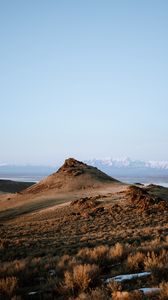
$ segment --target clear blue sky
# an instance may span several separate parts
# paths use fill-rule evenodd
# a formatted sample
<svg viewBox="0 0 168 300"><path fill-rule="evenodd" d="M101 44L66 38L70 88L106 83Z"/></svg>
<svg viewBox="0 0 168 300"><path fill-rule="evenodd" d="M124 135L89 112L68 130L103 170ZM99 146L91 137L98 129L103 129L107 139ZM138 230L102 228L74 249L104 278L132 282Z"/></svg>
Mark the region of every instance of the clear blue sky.
<svg viewBox="0 0 168 300"><path fill-rule="evenodd" d="M134 159L151 159L164 160L168 159L168 12L168 0L143 0L139 1L129 0L75 0L31 0L27 1L19 0L0 0L0 126L1 130L0 139L0 161L11 163L53 164L70 156L80 159L111 156L115 157L128 156Z"/></svg>

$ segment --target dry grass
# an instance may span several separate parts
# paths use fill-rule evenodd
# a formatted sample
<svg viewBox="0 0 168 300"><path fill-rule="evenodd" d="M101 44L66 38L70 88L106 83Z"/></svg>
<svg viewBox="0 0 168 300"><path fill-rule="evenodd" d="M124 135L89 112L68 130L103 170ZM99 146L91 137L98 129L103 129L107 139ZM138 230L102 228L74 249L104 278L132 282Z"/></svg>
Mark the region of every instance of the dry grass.
<svg viewBox="0 0 168 300"><path fill-rule="evenodd" d="M160 295L159 300L167 300L168 298L168 282L162 282L160 285L161 290L161 294Z"/></svg>
<svg viewBox="0 0 168 300"><path fill-rule="evenodd" d="M76 265L71 272L67 271L65 272L64 277L65 286L66 290L70 290L73 294L77 291L84 291L88 289L90 285L91 286L94 286L99 277L99 267L95 265L85 264L83 265Z"/></svg>
<svg viewBox="0 0 168 300"><path fill-rule="evenodd" d="M41 298L48 299L94 299L98 300L109 299L118 299L119 295L128 299L141 299L142 293L134 291L142 287L161 287L161 294L152 299L166 299L167 286L168 276L166 266L168 262L168 231L167 226L168 214L167 210L152 213L152 209L140 211L136 206L128 203L124 193L119 193L106 198L94 208L82 208L74 206L61 207L55 210L50 210L35 214L19 217L0 226L0 234L1 238L0 247L0 278L5 291L5 286L11 278L16 278L16 283L13 288L11 283L11 297L3 290L4 297L19 299L19 297L27 299L28 292L36 290L40 291L41 295L36 295L36 300ZM119 283L113 282L109 284L104 283L106 278L122 274L140 272L145 270L153 272L151 277ZM128 292L124 294L118 292Z"/></svg>
<svg viewBox="0 0 168 300"><path fill-rule="evenodd" d="M18 278L11 276L13 277L7 277L0 279L0 295L2 298L0 299L2 299L6 297L11 297L15 291L17 287L18 282L17 279Z"/></svg>
<svg viewBox="0 0 168 300"><path fill-rule="evenodd" d="M126 248L125 250L123 244L117 242L114 246L115 247L111 247L109 253L109 258L111 258L113 260L117 259L121 259L124 254L125 256L126 252Z"/></svg>
<svg viewBox="0 0 168 300"><path fill-rule="evenodd" d="M164 249L157 253L153 252L148 252L146 258L145 256L144 265L146 270L157 271L159 269L163 269L168 263L168 251L167 251Z"/></svg>
<svg viewBox="0 0 168 300"><path fill-rule="evenodd" d="M7 262L3 264L0 264L0 271L1 275L3 274L7 275L11 275L19 273L25 269L26 267L26 260L22 259L23 260L15 260L11 262Z"/></svg>
<svg viewBox="0 0 168 300"><path fill-rule="evenodd" d="M139 271L143 270L144 264L145 254L141 252L135 252L137 253L128 255L126 263L127 270L128 269L131 271Z"/></svg>
<svg viewBox="0 0 168 300"><path fill-rule="evenodd" d="M105 289L101 288L95 288L97 289L93 289L89 292L91 293L86 293L84 292L80 293L76 299L74 300L96 300L94 299L99 300L111 300L111 296L109 296L109 295Z"/></svg>
<svg viewBox="0 0 168 300"><path fill-rule="evenodd" d="M112 299L115 300L136 300L134 299L139 300L143 300L144 298L141 292L139 291L135 291L131 292L123 291L124 292L116 291L118 292L113 292L112 295Z"/></svg>
<svg viewBox="0 0 168 300"><path fill-rule="evenodd" d="M86 260L90 260L92 262L96 263L100 265L104 263L107 259L109 252L109 247L104 245L102 245L91 249L87 248L86 248L79 250L78 255L78 257L82 258Z"/></svg>

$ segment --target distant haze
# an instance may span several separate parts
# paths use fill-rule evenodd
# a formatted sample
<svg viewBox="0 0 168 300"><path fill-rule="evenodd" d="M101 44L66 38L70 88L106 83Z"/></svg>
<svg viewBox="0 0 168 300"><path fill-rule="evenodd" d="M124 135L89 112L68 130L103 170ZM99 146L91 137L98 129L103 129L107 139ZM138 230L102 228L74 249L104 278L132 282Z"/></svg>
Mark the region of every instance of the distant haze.
<svg viewBox="0 0 168 300"><path fill-rule="evenodd" d="M132 160L128 158L106 158L102 159L85 160L86 163L95 167L96 167L111 176L124 182L135 183L133 182L150 183L154 183L163 185L168 187L168 161L152 161ZM57 164L52 166L14 165L6 165L0 166L0 178L24 181L39 181L43 178L57 171L61 164L57 163Z"/></svg>
<svg viewBox="0 0 168 300"><path fill-rule="evenodd" d="M19 0L13 1L0 1L0 33L1 37L0 60L0 99L1 103L0 114L0 159L1 163L13 164L54 165L63 163L64 159L68 157L74 157L80 160L88 160L92 157L121 156L130 156L134 161L137 157L141 160L168 160L168 141L167 137L168 129L167 115L168 109L168 87L167 83L168 73L168 1L164 0L159 1L149 0L134 1L130 0L112 1L79 1L75 0L49 1L34 0L24 1Z"/></svg>

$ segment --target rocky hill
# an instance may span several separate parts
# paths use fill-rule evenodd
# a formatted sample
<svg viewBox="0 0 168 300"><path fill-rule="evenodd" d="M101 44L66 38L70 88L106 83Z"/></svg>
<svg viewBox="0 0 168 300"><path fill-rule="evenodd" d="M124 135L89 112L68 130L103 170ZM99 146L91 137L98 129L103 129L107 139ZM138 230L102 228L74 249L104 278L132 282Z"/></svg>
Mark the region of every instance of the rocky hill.
<svg viewBox="0 0 168 300"><path fill-rule="evenodd" d="M73 158L68 158L70 159L66 159L62 167L59 168L58 171L49 176L33 186L27 189L25 192L33 193L37 193L42 192L53 190L58 191L73 191L78 190L93 189L101 187L105 185L109 185L110 184L120 182L104 173L95 167L86 164L82 162L78 161Z"/></svg>

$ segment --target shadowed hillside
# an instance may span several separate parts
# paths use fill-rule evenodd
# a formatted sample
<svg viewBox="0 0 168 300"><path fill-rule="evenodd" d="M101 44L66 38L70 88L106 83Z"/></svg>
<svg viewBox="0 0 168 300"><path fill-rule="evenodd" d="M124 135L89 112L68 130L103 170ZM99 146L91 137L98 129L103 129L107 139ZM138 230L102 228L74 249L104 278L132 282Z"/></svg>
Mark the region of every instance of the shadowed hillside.
<svg viewBox="0 0 168 300"><path fill-rule="evenodd" d="M1 178L0 183L0 192L13 193L19 192L33 185L35 183L31 182L21 182L9 180L2 180Z"/></svg>

